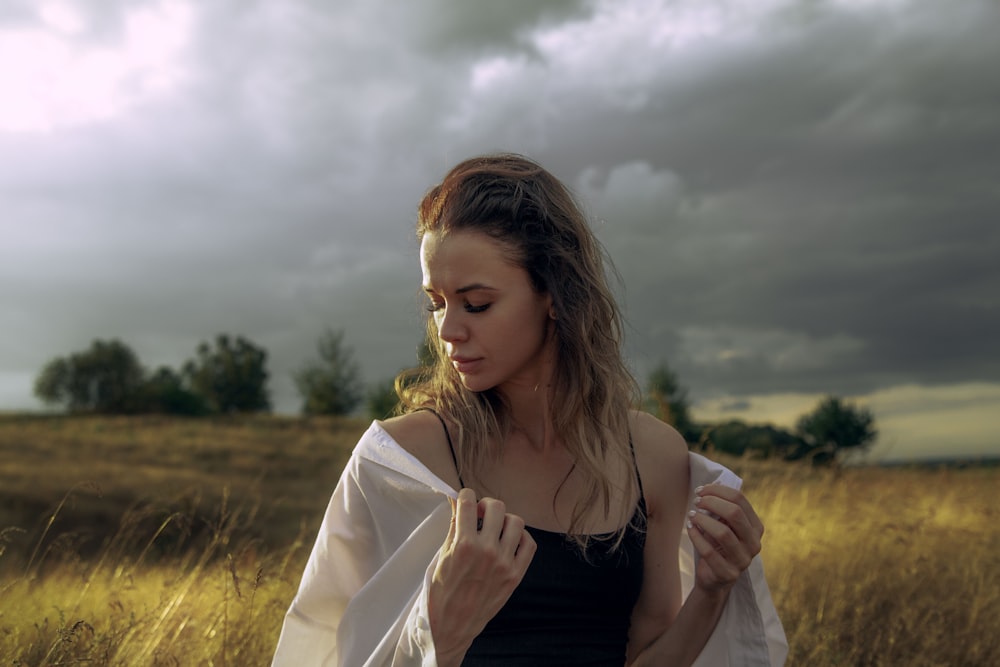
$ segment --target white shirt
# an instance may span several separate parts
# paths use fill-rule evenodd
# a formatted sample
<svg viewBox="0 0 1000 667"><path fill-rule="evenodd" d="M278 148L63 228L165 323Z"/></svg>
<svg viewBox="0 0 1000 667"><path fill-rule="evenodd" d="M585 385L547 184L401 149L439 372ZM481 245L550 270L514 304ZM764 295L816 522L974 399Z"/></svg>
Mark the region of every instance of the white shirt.
<svg viewBox="0 0 1000 667"><path fill-rule="evenodd" d="M285 617L272 667L336 666L341 667L438 667L426 609L429 580L450 525L451 509L448 498L456 498L458 493L399 445L377 422L373 422L357 444L330 501L297 593ZM733 587L719 622L694 667L781 667L788 653L787 642L765 580L762 563L758 555ZM728 469L691 452L691 503L694 487L718 482L738 489L742 481ZM696 554L685 532L681 534L680 565L684 597L693 589Z"/></svg>

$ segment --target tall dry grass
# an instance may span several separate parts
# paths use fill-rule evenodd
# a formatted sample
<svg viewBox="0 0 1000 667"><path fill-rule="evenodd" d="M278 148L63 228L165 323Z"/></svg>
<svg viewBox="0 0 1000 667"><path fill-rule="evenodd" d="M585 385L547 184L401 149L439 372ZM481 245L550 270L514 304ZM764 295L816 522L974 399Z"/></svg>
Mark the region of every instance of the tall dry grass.
<svg viewBox="0 0 1000 667"><path fill-rule="evenodd" d="M36 420L0 418L0 663L17 665L267 665L328 495L347 454L366 424L354 421L247 420L207 422L156 419ZM959 470L871 469L819 470L777 463L732 460L766 525L765 562L773 594L791 644L788 664L821 667L864 665L982 667L1000 664L1000 532L995 494L1000 471L994 468Z"/></svg>
<svg viewBox="0 0 1000 667"><path fill-rule="evenodd" d="M62 550L46 552L47 560L30 561L22 574L7 572L0 585L0 658L8 665L266 665L287 603L294 591L293 560L297 571L305 544L301 540L273 553L264 552L255 540L231 540L239 522L253 520L252 513L221 509L217 530L200 546L183 551L179 557L145 562L146 548L136 553L121 549L121 544L136 544L138 536L129 532L143 523L123 520L123 530L93 562L85 562ZM157 537L143 535L151 544Z"/></svg>
<svg viewBox="0 0 1000 667"><path fill-rule="evenodd" d="M994 499L1000 474L997 468L924 470L863 468L834 471L766 464L745 469L749 492L767 525L765 553L768 578L790 642L790 665L820 666L895 666L986 667L1000 664L1000 509Z"/></svg>
<svg viewBox="0 0 1000 667"><path fill-rule="evenodd" d="M258 418L195 420L157 418L55 418L0 416L0 665L266 665L325 504L354 442L366 425L355 420Z"/></svg>

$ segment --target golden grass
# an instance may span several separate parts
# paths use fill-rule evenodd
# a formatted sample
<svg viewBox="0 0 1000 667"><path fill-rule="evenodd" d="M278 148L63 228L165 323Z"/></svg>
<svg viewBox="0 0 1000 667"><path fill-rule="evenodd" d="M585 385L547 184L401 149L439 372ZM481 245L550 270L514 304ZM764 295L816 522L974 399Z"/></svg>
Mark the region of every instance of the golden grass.
<svg viewBox="0 0 1000 667"><path fill-rule="evenodd" d="M0 654L5 664L44 665L244 665L267 664L288 601L295 592L290 577L263 578L267 563L248 561L238 568L234 558L195 563L189 569L172 563L125 571L111 563L81 571L71 567L59 567L38 578L16 578L2 586L3 610L0 614Z"/></svg>
<svg viewBox="0 0 1000 667"><path fill-rule="evenodd" d="M768 527L765 551L768 578L791 645L790 665L983 666L1000 664L1000 528L1000 510L993 499L1000 476L998 469L951 470L849 469L843 471L775 470L770 467L764 475L748 470L748 489Z"/></svg>
<svg viewBox="0 0 1000 667"><path fill-rule="evenodd" d="M201 421L158 419L0 419L0 665L267 665L330 491L351 447L366 425L360 421L264 419ZM869 469L819 470L777 463L727 460L746 480L748 493L766 524L765 561L774 598L791 644L788 664L815 667L882 665L970 667L1000 664L1000 530L994 497L1000 472L997 468L958 470Z"/></svg>

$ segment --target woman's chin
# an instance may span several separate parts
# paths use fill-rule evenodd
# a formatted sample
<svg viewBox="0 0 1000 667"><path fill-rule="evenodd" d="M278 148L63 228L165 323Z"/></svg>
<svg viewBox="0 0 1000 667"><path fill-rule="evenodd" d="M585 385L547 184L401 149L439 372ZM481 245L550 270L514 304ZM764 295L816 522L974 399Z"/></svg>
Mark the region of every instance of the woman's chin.
<svg viewBox="0 0 1000 667"><path fill-rule="evenodd" d="M469 391L477 393L485 391L495 386L487 382L482 377L472 374L460 374L460 380L463 386Z"/></svg>

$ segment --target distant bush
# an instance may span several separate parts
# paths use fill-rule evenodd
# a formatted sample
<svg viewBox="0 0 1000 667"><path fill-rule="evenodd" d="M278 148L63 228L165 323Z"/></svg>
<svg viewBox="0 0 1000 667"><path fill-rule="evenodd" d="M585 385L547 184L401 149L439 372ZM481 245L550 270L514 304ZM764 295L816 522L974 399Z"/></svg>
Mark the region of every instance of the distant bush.
<svg viewBox="0 0 1000 667"><path fill-rule="evenodd" d="M393 415L399 404L399 398L395 388L394 380L390 379L371 387L367 393L365 402L368 415L373 419L384 419Z"/></svg>
<svg viewBox="0 0 1000 667"><path fill-rule="evenodd" d="M833 463L841 452L850 449L864 451L870 447L877 437L877 431L873 414L866 408L855 406L835 396L827 396L819 402L815 409L798 420L796 428L801 438L802 446L790 454L789 459L810 458L815 464Z"/></svg>
<svg viewBox="0 0 1000 667"><path fill-rule="evenodd" d="M187 362L180 373L164 365L151 374L146 371L131 348L119 340L95 340L88 349L50 360L35 379L34 394L46 404L59 407L71 413L122 414L152 413L191 416L220 413L269 411L270 407L267 386L266 351L243 338L219 335L213 348L206 343L199 345L196 358Z"/></svg>
<svg viewBox="0 0 1000 667"><path fill-rule="evenodd" d="M87 350L50 360L35 379L34 394L47 404L63 406L69 412L79 413L86 412L108 414L121 414L142 411L140 396L144 380L142 367L132 349L121 341L95 339Z"/></svg>
<svg viewBox="0 0 1000 667"><path fill-rule="evenodd" d="M198 345L195 359L187 361L183 369L183 375L191 390L203 399L212 413L240 413L269 412L271 407L267 384L268 374L266 369L267 351L239 335L234 340L225 334L219 334L214 341L214 347L205 342Z"/></svg>
<svg viewBox="0 0 1000 667"><path fill-rule="evenodd" d="M303 400L302 413L308 415L348 415L362 402L363 392L358 365L354 359L352 350L344 345L344 332L327 329L317 342L318 360L308 363L293 374L293 380L298 391Z"/></svg>
<svg viewBox="0 0 1000 667"><path fill-rule="evenodd" d="M699 431L691 419L689 403L686 390L682 387L676 374L665 362L660 362L650 373L648 377L644 399L646 409L663 421L675 427L688 442L698 441Z"/></svg>
<svg viewBox="0 0 1000 667"><path fill-rule="evenodd" d="M790 452L797 451L803 444L801 438L790 432L771 425L751 425L736 419L705 427L699 442L701 448L710 448L715 451L736 456L752 455L756 458L786 457Z"/></svg>
<svg viewBox="0 0 1000 667"><path fill-rule="evenodd" d="M140 401L142 406L142 412L189 416L200 416L208 414L210 410L207 402L204 397L191 389L182 376L169 367L163 366L145 380L142 388Z"/></svg>

